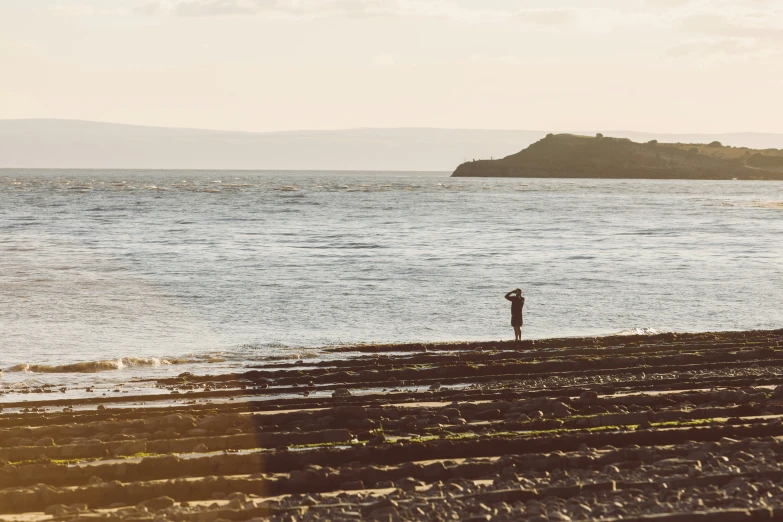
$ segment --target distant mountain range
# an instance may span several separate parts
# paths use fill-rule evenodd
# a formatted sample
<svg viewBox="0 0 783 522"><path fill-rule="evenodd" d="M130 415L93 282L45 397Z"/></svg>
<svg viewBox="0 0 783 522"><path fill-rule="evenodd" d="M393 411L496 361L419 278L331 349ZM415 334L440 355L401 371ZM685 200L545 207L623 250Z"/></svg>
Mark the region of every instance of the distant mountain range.
<svg viewBox="0 0 783 522"><path fill-rule="evenodd" d="M153 127L72 120L29 119L25 120L0 120L0 168L73 168L327 170L453 171L459 164L476 159L500 158L516 153L544 137L550 131L413 128L379 128L315 131L271 132L260 133ZM758 149L783 148L783 134L753 133L709 134L667 134L601 130L604 135L642 141L656 139L663 142L706 143L718 140L725 145L742 146ZM596 134L592 131L577 134Z"/></svg>

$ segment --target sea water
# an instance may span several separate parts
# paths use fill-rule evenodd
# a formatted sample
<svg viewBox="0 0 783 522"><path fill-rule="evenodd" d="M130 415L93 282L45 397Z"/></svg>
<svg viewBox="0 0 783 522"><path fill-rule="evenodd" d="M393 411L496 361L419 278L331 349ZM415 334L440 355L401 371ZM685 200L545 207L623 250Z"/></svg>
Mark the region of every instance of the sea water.
<svg viewBox="0 0 783 522"><path fill-rule="evenodd" d="M783 182L562 179L452 179L445 173L186 171L46 171L0 170L0 390L26 382L65 382L64 374L99 374L101 379L234 370L282 358L321 357L320 347L350 343L514 339L505 293L519 287L526 296L524 338L644 332L783 328Z"/></svg>

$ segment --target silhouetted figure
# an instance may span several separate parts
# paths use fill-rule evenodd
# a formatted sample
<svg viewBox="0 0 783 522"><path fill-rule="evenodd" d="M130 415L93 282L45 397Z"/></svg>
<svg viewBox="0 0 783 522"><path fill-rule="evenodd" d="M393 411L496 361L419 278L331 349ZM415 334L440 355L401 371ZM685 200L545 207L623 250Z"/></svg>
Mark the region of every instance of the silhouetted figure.
<svg viewBox="0 0 783 522"><path fill-rule="evenodd" d="M525 299L522 295L521 289L516 289L506 294L505 298L511 302L511 324L514 329L515 335L515 341L521 341L521 331L523 323L522 311L524 305Z"/></svg>

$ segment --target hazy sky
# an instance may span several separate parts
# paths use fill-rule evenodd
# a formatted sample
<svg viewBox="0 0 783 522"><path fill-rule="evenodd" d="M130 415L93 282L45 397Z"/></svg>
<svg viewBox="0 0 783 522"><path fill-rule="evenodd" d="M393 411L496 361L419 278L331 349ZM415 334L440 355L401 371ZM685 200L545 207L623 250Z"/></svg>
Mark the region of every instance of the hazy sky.
<svg viewBox="0 0 783 522"><path fill-rule="evenodd" d="M256 131L364 127L429 127L563 130L570 129L622 129L658 132L711 132L752 131L783 132L783 0L72 0L0 0L0 118L72 118L142 124Z"/></svg>

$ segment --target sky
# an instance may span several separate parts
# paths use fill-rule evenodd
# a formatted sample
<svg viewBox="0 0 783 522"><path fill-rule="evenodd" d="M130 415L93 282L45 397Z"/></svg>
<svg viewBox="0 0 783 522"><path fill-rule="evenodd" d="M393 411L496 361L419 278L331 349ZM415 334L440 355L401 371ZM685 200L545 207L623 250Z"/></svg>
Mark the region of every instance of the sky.
<svg viewBox="0 0 783 522"><path fill-rule="evenodd" d="M78 0L0 0L0 118L66 118L161 126L253 131L374 127L417 127L560 130L598 129L680 133L783 132L783 0Z"/></svg>

